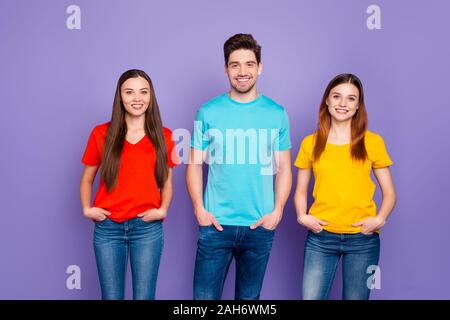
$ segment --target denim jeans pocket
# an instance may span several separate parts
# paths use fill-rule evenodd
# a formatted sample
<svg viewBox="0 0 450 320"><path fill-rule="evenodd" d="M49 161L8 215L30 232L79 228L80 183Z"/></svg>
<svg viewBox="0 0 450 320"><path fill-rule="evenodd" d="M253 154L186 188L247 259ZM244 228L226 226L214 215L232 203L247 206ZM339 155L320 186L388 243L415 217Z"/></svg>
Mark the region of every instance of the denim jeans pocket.
<svg viewBox="0 0 450 320"><path fill-rule="evenodd" d="M257 228L260 229L266 232L270 232L271 233L275 232L275 229L273 230L268 229L264 227L262 225Z"/></svg>
<svg viewBox="0 0 450 320"><path fill-rule="evenodd" d="M220 231L219 233L213 224L205 226L203 226L199 225L199 229L198 234L199 240L205 240L209 241L213 238L220 237Z"/></svg>
<svg viewBox="0 0 450 320"><path fill-rule="evenodd" d="M139 222L137 226L142 228L149 229L154 229L162 227L162 221L160 220L145 221L141 218L137 218L139 219Z"/></svg>
<svg viewBox="0 0 450 320"><path fill-rule="evenodd" d="M361 232L360 233L361 235L365 237L373 237L378 236L378 233L374 232L373 232L369 234L365 234Z"/></svg>
<svg viewBox="0 0 450 320"><path fill-rule="evenodd" d="M96 220L95 223L98 224L105 224L107 221L108 220L110 219L106 218L105 219L100 221Z"/></svg>
<svg viewBox="0 0 450 320"><path fill-rule="evenodd" d="M146 221L142 218L140 217L136 218L138 219L138 221L144 224L151 224L152 222L156 222L157 220Z"/></svg>
<svg viewBox="0 0 450 320"><path fill-rule="evenodd" d="M211 233L212 231L216 230L214 225L212 224L204 226L203 225L199 225L199 233L203 233L203 234L207 233Z"/></svg>

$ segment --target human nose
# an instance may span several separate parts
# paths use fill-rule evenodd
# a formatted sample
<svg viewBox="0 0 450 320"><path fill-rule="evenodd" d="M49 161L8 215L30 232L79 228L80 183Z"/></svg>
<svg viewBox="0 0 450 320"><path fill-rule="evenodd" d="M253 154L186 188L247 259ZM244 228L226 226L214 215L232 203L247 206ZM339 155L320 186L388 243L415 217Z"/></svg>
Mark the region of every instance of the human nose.
<svg viewBox="0 0 450 320"><path fill-rule="evenodd" d="M247 69L245 65L241 65L239 68L238 76L239 75L246 75L247 73Z"/></svg>
<svg viewBox="0 0 450 320"><path fill-rule="evenodd" d="M347 105L347 100L342 98L339 98L338 105L342 107L346 107Z"/></svg>
<svg viewBox="0 0 450 320"><path fill-rule="evenodd" d="M133 97L133 101L141 101L142 99L140 94L139 93L135 93Z"/></svg>

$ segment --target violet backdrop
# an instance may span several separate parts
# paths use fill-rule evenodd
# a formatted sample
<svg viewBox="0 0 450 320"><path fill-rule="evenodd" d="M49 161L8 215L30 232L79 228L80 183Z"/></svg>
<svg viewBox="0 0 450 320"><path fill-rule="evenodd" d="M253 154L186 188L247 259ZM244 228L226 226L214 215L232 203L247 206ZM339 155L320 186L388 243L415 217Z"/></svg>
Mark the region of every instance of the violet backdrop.
<svg viewBox="0 0 450 320"><path fill-rule="evenodd" d="M450 194L449 105L450 45L450 1L327 0L281 1L253 0L244 1L176 0L162 1L114 0L52 0L0 0L0 81L1 112L0 159L2 216L0 238L0 299L99 299L100 293L92 244L93 223L82 216L78 193L82 165L80 161L91 129L97 124L109 121L116 82L122 72L130 68L144 69L153 80L165 127L191 129L196 111L203 103L227 90L228 83L223 70L223 43L230 36L238 32L252 33L262 46L263 73L259 81L259 90L285 107L290 117L293 159L297 154L301 139L315 129L320 98L328 81L338 73L349 72L357 74L364 82L369 119L369 129L383 135L394 164L392 171L398 194L398 204L381 235L381 289L373 290L372 299L450 299L450 232ZM174 198L168 217L164 223L165 241L157 288L157 299L192 299L193 272L198 231L185 185L185 164L174 170ZM292 200L293 190L276 234L261 296L262 299L300 299L305 230L297 224ZM66 267L77 264L81 270L81 289L69 290L66 286ZM371 30L366 26L367 8L374 4L381 8L381 30ZM81 8L81 30L66 28L67 8L73 4ZM225 286L224 299L233 299L234 271L232 266ZM338 274L330 298L340 299L341 278ZM379 187L376 196L379 205ZM130 285L126 296L130 298Z"/></svg>

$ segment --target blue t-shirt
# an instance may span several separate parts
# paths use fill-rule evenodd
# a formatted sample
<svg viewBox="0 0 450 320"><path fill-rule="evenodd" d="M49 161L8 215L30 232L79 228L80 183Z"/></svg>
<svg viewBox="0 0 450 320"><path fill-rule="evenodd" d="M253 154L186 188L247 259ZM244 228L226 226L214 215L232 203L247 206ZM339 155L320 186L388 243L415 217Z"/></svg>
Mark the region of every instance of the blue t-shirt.
<svg viewBox="0 0 450 320"><path fill-rule="evenodd" d="M231 99L226 93L209 101L198 110L191 141L191 146L196 149L203 150L207 149L208 180L204 196L205 209L212 213L221 225L250 226L264 215L272 212L274 208L274 181L273 177L275 164L274 151L283 151L291 148L288 116L284 108L263 95L248 103L241 103Z"/></svg>

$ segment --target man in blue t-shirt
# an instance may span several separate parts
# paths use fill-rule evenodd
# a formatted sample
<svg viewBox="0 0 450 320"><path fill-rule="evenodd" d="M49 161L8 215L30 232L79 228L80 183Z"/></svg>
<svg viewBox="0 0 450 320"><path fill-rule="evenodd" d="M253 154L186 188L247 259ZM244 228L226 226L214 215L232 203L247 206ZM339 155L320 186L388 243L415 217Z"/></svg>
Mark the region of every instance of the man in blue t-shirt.
<svg viewBox="0 0 450 320"><path fill-rule="evenodd" d="M194 299L220 299L228 269L233 257L236 261L236 280L235 299L259 299L261 289L274 235L274 231L281 219L284 207L290 192L292 180L290 151L291 147L288 116L284 108L258 92L256 86L257 78L262 73L261 48L251 34L235 34L224 43L225 70L230 82L230 91L211 100L199 108L195 121L192 135L190 159L186 175L187 185L193 204L196 217L200 226L194 278ZM208 178L204 198L203 193L202 163L208 164ZM276 175L274 192L274 175Z"/></svg>

